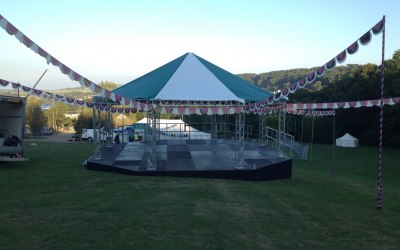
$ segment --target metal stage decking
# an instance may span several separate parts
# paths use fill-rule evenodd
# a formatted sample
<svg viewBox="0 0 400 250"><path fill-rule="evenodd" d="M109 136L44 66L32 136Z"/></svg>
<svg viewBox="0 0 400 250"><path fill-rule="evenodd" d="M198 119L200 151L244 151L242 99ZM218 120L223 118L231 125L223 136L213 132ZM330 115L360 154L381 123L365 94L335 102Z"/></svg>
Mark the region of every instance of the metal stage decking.
<svg viewBox="0 0 400 250"><path fill-rule="evenodd" d="M252 180L261 180L284 179L291 178L292 164L292 160L281 153L274 150L267 146L262 146L255 142L245 142L244 154L244 158L246 165L246 169L235 169L235 153L236 141L232 140L227 140L219 139L214 141L208 140L172 140L158 141L156 147L156 170L152 171L147 170L146 144L138 142L123 144L115 144L111 147L103 147L101 154L103 159L97 160L92 157L86 161L86 169L99 170L119 172L136 175L157 176L177 176L231 179Z"/></svg>

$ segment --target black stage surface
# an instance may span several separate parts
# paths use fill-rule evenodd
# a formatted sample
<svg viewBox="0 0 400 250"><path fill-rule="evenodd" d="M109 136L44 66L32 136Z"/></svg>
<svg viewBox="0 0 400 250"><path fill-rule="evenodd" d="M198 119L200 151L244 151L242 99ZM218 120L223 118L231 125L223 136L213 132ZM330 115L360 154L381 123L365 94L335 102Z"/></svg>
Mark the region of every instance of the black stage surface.
<svg viewBox="0 0 400 250"><path fill-rule="evenodd" d="M261 146L255 142L245 142L244 159L246 163L246 169L235 169L235 153L236 141L230 140L219 139L214 141L206 140L172 140L158 141L156 149L157 169L154 171L147 171L146 143L137 142L122 144L115 144L111 147L104 147L102 151L102 160L96 160L91 157L86 162L86 169L119 172L136 175L157 176L175 176L194 177L251 180L262 180L285 179L291 178L292 164L292 160L267 146Z"/></svg>

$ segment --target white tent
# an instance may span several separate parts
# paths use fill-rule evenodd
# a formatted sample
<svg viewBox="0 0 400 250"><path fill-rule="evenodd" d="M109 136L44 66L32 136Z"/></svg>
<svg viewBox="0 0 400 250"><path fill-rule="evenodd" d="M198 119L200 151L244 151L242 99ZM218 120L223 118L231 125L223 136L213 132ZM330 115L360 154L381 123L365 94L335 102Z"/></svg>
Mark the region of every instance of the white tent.
<svg viewBox="0 0 400 250"><path fill-rule="evenodd" d="M336 139L336 146L347 147L358 147L358 139L354 137L347 133L345 135L341 137Z"/></svg>
<svg viewBox="0 0 400 250"><path fill-rule="evenodd" d="M175 139L181 140L192 139L211 139L211 134L200 131L188 125L180 119L159 119L160 139L174 140ZM147 118L143 118L135 124L147 124Z"/></svg>

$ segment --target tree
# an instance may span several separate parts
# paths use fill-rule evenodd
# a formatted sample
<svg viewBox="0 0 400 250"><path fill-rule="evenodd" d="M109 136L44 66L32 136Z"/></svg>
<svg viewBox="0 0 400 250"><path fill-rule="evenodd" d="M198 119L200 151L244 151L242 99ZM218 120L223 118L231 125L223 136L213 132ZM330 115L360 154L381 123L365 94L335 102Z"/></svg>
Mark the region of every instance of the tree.
<svg viewBox="0 0 400 250"><path fill-rule="evenodd" d="M116 89L118 86L119 85L113 82L103 81L105 82L101 81L103 82L100 82L100 86L104 88L104 89L111 90Z"/></svg>
<svg viewBox="0 0 400 250"><path fill-rule="evenodd" d="M30 126L31 132L34 134L39 134L41 128L47 124L47 120L45 116L44 117L44 112L41 108L41 106L44 102L44 100L37 98L33 96L31 96L27 99L26 110L26 124Z"/></svg>
<svg viewBox="0 0 400 250"><path fill-rule="evenodd" d="M55 102L52 107L48 110L47 109L46 114L48 121L49 127L51 127L56 131L57 131L66 124L68 119L65 115L67 113L68 109L68 108L67 104L58 102Z"/></svg>
<svg viewBox="0 0 400 250"><path fill-rule="evenodd" d="M93 110L88 108L83 108L85 109L81 110L78 118L74 123L74 128L75 132L80 134L83 128L84 129L92 129L93 127Z"/></svg>
<svg viewBox="0 0 400 250"><path fill-rule="evenodd" d="M39 105L35 105L37 106L30 106L27 110L27 117L26 117L28 125L29 125L31 130L34 135L38 135L40 132L42 127L44 127L47 122L46 116L45 116L43 111L42 110Z"/></svg>

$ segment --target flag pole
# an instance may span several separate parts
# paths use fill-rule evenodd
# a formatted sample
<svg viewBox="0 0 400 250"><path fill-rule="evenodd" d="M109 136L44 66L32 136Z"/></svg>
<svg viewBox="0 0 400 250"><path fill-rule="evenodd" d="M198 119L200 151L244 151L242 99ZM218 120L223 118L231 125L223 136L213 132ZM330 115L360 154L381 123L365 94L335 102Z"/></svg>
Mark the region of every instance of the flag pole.
<svg viewBox="0 0 400 250"><path fill-rule="evenodd" d="M380 121L379 134L379 146L378 165L378 169L377 190L377 209L381 209L382 207L382 162L383 140L383 113L384 105L383 101L384 97L384 61L385 39L385 16L383 16L383 20L382 41L382 53L381 74L381 88L380 109L380 118L379 123Z"/></svg>

